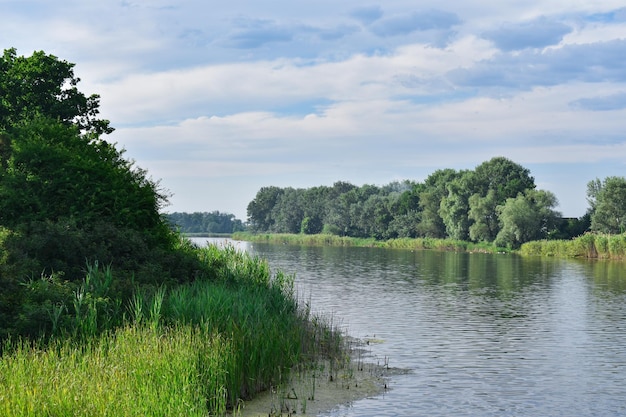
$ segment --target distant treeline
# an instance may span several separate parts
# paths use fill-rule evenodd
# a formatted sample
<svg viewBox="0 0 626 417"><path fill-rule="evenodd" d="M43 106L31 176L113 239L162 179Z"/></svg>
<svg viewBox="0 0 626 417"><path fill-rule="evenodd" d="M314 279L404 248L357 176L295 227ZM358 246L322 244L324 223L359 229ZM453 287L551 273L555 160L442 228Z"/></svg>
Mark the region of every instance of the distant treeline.
<svg viewBox="0 0 626 417"><path fill-rule="evenodd" d="M356 186L347 182L337 182L331 186L319 186L306 189L283 188L272 186L261 188L247 208L249 230L258 233L295 233L312 234L325 233L334 235L383 240L401 238L446 238L472 242L487 242L502 247L516 248L525 242L543 239L568 239L582 234L591 229L595 208L601 206L598 199L602 194L605 184L597 180L589 184L589 200L592 206L584 217L564 219L556 209L558 201L552 192L537 189L529 170L503 157L496 157L470 170L443 169L435 171L424 182L406 181L380 186L370 185ZM596 230L611 233L595 221Z"/></svg>
<svg viewBox="0 0 626 417"><path fill-rule="evenodd" d="M245 227L242 221L238 219L232 214L214 211L212 212L196 212L192 213L178 212L170 213L165 215L169 223L176 229L183 233L203 233L228 234L240 231L244 231Z"/></svg>

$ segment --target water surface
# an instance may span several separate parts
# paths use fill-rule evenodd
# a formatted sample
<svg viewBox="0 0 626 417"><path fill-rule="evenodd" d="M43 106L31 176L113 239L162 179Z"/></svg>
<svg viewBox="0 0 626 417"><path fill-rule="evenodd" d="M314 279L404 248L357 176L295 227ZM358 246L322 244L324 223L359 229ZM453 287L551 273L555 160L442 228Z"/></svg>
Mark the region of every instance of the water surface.
<svg viewBox="0 0 626 417"><path fill-rule="evenodd" d="M312 304L314 310L331 314L354 336L378 338L384 342L370 346L377 361L389 360L389 366L412 369L410 373L393 377L389 391L378 397L358 401L325 414L332 416L626 416L626 276L623 263L524 258L518 256L367 248L307 247L236 242L243 249L268 259L271 266L295 274L298 292Z"/></svg>

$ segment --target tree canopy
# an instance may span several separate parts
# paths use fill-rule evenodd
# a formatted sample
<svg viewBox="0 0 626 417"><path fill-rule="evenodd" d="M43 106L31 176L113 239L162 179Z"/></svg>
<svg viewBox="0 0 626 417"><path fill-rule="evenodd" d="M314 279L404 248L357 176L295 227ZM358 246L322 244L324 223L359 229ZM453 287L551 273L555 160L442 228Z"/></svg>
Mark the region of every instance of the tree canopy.
<svg viewBox="0 0 626 417"><path fill-rule="evenodd" d="M111 133L114 129L110 127L108 120L98 119L100 95L95 94L87 96L78 90L78 84L81 78L75 77L73 69L75 64L60 60L56 56L47 54L42 51L36 51L30 57L18 56L15 48L5 49L0 61L0 130L30 119L39 114L61 122L66 125L74 125L83 131L98 134Z"/></svg>
<svg viewBox="0 0 626 417"><path fill-rule="evenodd" d="M128 298L136 285L153 286L192 279L197 274L198 260L194 254L181 248L178 238L159 211L167 202L167 193L146 172L124 157L124 152L102 137L113 131L107 120L99 119L99 96L94 94L87 96L77 89L80 79L74 75L72 64L40 51L29 57L17 56L15 49L7 49L0 59L0 339L7 334L38 335L50 324L49 316L52 306L72 303L66 299L79 290L89 265L105 265L114 269L117 279L110 285L121 301Z"/></svg>
<svg viewBox="0 0 626 417"><path fill-rule="evenodd" d="M561 226L560 213L554 211L557 201L553 194L538 191L529 170L514 162L502 157L495 157L471 170L446 169L435 171L422 183L410 181L396 182L381 186L366 184L360 187L344 182L337 182L331 186L321 186L305 189L263 187L248 206L248 222L251 229L262 232L301 233L317 233L321 231L341 235L382 239L406 237L446 237L477 242L497 242L505 246L515 247L527 239L554 236ZM511 214L520 212L520 206L533 221L522 224L521 218ZM530 231L526 225L537 225L537 230ZM564 227L559 236L566 232Z"/></svg>
<svg viewBox="0 0 626 417"><path fill-rule="evenodd" d="M606 233L622 233L626 231L626 178L613 176L602 180L596 179L589 182L587 188L587 194L591 212L591 230Z"/></svg>

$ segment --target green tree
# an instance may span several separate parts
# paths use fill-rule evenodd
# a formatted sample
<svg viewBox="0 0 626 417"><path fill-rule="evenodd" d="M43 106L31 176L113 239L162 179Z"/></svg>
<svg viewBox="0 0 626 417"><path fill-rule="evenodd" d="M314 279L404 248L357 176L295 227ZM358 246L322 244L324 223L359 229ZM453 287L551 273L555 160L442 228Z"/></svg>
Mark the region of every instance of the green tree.
<svg viewBox="0 0 626 417"><path fill-rule="evenodd" d="M498 207L499 218L501 223L501 229L495 240L496 245L504 247L517 248L523 243L533 240L545 239L550 232L554 230L561 214L553 209L558 203L554 194L548 191L530 189L514 198L507 199L505 204Z"/></svg>
<svg viewBox="0 0 626 417"><path fill-rule="evenodd" d="M274 221L270 231L277 233L300 233L302 222L304 217L303 209L301 203L301 198L303 194L303 190L288 187L279 195L270 215Z"/></svg>
<svg viewBox="0 0 626 417"><path fill-rule="evenodd" d="M11 228L33 221L57 221L63 218L73 218L80 227L94 222L106 220L119 227L164 233L163 222L158 210L167 202L167 195L160 190L158 183L149 179L146 172L134 166L133 162L123 158L123 153L104 140L82 135L75 126L65 124L43 116L36 116L32 119L17 123L8 129L11 140L10 155L0 172L0 225Z"/></svg>
<svg viewBox="0 0 626 417"><path fill-rule="evenodd" d="M304 191L302 198L302 206L304 218L303 218L301 226L301 232L305 234L316 234L322 232L329 202L329 195L332 193L330 187L324 186L320 186L310 188Z"/></svg>
<svg viewBox="0 0 626 417"><path fill-rule="evenodd" d="M475 168L473 178L474 184L474 192L479 194L482 197L486 197L491 190L494 194L493 199L499 204L503 203L509 198L515 197L521 192L535 188L534 178L530 175L530 171L522 166L504 157L495 157L481 164Z"/></svg>
<svg viewBox="0 0 626 417"><path fill-rule="evenodd" d="M439 213L446 228L446 234L451 238L461 240L467 240L469 236L469 228L471 223L468 216L469 212L469 199L473 192L473 175L472 171L462 171L460 176L454 179L446 185L448 194L441 200Z"/></svg>
<svg viewBox="0 0 626 417"><path fill-rule="evenodd" d="M469 200L469 205L470 209L467 217L474 222L469 228L469 236L471 240L476 241L492 242L495 238L500 229L499 225L499 221L496 208L498 204L496 197L496 190L490 189L484 197L477 193L473 194Z"/></svg>
<svg viewBox="0 0 626 417"><path fill-rule="evenodd" d="M623 233L626 229L626 178L613 176L607 178L603 181L596 179L588 183L587 188L588 201L591 207L591 230L606 233Z"/></svg>
<svg viewBox="0 0 626 417"><path fill-rule="evenodd" d="M248 223L253 231L268 231L272 229L276 221L272 215L272 211L276 205L280 196L283 194L284 190L281 188L273 186L262 187L257 193L254 199L248 204L247 209Z"/></svg>
<svg viewBox="0 0 626 417"><path fill-rule="evenodd" d="M438 170L431 174L424 182L423 189L419 191L419 205L421 212L421 220L417 227L417 236L437 238L442 238L446 236L446 226L440 214L441 201L448 194L447 185L460 175L458 172L452 169L445 169L443 170Z"/></svg>
<svg viewBox="0 0 626 417"><path fill-rule="evenodd" d="M0 61L0 130L6 129L10 126L39 115L43 115L61 122L66 125L73 125L86 132L98 134L109 133L113 131L108 120L98 119L100 97L96 94L86 96L76 88L80 80L74 74L74 64L59 59L53 55L47 55L42 51L34 52L31 57L17 56L16 48L5 49Z"/></svg>

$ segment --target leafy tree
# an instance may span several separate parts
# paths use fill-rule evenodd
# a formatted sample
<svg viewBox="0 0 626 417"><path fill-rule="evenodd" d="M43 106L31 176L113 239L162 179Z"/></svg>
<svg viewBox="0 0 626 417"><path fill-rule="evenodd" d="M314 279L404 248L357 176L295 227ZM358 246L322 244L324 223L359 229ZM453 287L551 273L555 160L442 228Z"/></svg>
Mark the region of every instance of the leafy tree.
<svg viewBox="0 0 626 417"><path fill-rule="evenodd" d="M603 181L596 179L588 183L587 189L588 201L591 207L591 230L606 233L623 233L626 229L626 178L613 176L607 178Z"/></svg>
<svg viewBox="0 0 626 417"><path fill-rule="evenodd" d="M303 191L289 187L284 189L282 193L277 198L275 206L273 207L271 215L274 223L270 231L278 233L299 233L301 228L303 216L303 209L301 205L301 198Z"/></svg>
<svg viewBox="0 0 626 417"><path fill-rule="evenodd" d="M98 119L100 97L96 94L86 96L76 88L81 79L74 75L74 64L59 59L53 55L48 55L41 51L35 52L29 57L18 56L15 48L4 50L4 55L0 59L0 130L6 129L10 126L32 118L38 115L43 115L61 122L66 125L74 125L83 131L98 134L109 133L113 131L108 120Z"/></svg>
<svg viewBox="0 0 626 417"><path fill-rule="evenodd" d="M158 183L149 179L145 171L135 167L133 163L123 158L123 151L118 151L106 141L81 135L77 128L42 116L35 116L34 119L18 123L10 128L11 144L10 156L5 162L5 166L0 172L0 225L11 228L32 221L56 221L62 218L74 218L79 226L90 224L97 220L107 220L120 227L164 233L163 222L158 210L167 202L167 196L160 191Z"/></svg>
<svg viewBox="0 0 626 417"><path fill-rule="evenodd" d="M166 217L170 225L184 233L231 233L244 230L245 228L241 220L237 219L233 214L219 212L218 210L211 212L196 212L192 213L176 212L167 214Z"/></svg>
<svg viewBox="0 0 626 417"><path fill-rule="evenodd" d="M439 213L446 227L446 234L453 239L463 240L467 240L469 236L469 232L470 220L468 216L469 210L469 198L473 193L473 173L470 171L463 171L458 178L456 178L447 184L446 187L448 194L441 200Z"/></svg>
<svg viewBox="0 0 626 417"><path fill-rule="evenodd" d="M330 187L324 186L318 186L305 190L302 196L302 202L303 216L301 227L301 232L307 234L316 234L322 232L327 211L328 202L331 191Z"/></svg>
<svg viewBox="0 0 626 417"><path fill-rule="evenodd" d="M499 216L501 224L501 229L497 236L495 241L496 245L506 247L517 248L523 243L533 240L537 240L546 238L550 232L554 230L556 224L561 215L553 209L558 203L554 194L548 191L537 190L526 190L524 194L520 193L517 197L508 199L504 205L498 207Z"/></svg>
<svg viewBox="0 0 626 417"><path fill-rule="evenodd" d="M112 131L108 121L97 119L99 103L98 95L86 96L76 88L79 81L73 74L73 65L38 51L28 58L20 57L12 49L5 51L0 62L0 337L12 333L28 334L41 328L40 324L48 319L45 307L55 300L44 291L35 300L28 294L32 287L52 278L34 279L40 275L53 277L63 289L63 294L72 294L85 276L85 263L99 261L101 265L110 265L115 269L117 278L111 286L121 301L131 294L136 284L157 285L173 281L186 281L196 276L200 265L196 254L182 247L159 212L167 202L167 196L145 171L137 167L110 143L99 136ZM25 277L31 277L35 284L19 285Z"/></svg>
<svg viewBox="0 0 626 417"><path fill-rule="evenodd" d="M530 171L526 168L503 157L495 157L481 164L475 168L473 177L474 185L474 192L485 198L491 190L494 194L493 199L499 204L505 202L507 198L515 197L521 192L535 188L534 178L530 175Z"/></svg>
<svg viewBox="0 0 626 417"><path fill-rule="evenodd" d="M498 204L496 197L496 190L490 189L484 197L477 193L472 195L469 200L469 205L470 209L467 217L474 222L469 228L469 236L471 240L476 241L492 242L499 231L499 222L496 208Z"/></svg>
<svg viewBox="0 0 626 417"><path fill-rule="evenodd" d="M426 237L441 238L446 237L446 226L440 214L441 202L448 193L447 184L451 182L461 174L452 169L445 169L443 170L438 170L431 174L424 182L423 189L419 193L419 205L421 212L421 221L417 226L417 230L418 236Z"/></svg>
<svg viewBox="0 0 626 417"><path fill-rule="evenodd" d="M272 217L272 212L284 190L278 187L271 186L261 188L257 193L254 199L249 203L247 208L248 222L253 231L267 231L272 230L276 220Z"/></svg>

